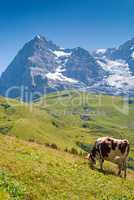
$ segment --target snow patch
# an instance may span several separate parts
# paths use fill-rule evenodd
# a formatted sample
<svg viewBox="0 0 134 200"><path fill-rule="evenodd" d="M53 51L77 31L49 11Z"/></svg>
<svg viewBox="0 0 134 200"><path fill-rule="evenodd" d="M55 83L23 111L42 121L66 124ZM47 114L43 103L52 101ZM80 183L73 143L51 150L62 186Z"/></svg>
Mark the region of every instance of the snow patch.
<svg viewBox="0 0 134 200"><path fill-rule="evenodd" d="M134 49L134 46L133 46L129 49L132 50Z"/></svg>
<svg viewBox="0 0 134 200"><path fill-rule="evenodd" d="M105 53L107 49L97 49L96 52L98 54L104 54Z"/></svg>
<svg viewBox="0 0 134 200"><path fill-rule="evenodd" d="M60 46L60 50L65 50L65 48L61 47Z"/></svg>
<svg viewBox="0 0 134 200"><path fill-rule="evenodd" d="M58 81L66 82L73 83L78 83L78 81L67 77L62 74L63 70L64 71L66 70L62 68L62 66L58 67L54 73L49 72L49 73L46 74L46 77L51 80Z"/></svg>
<svg viewBox="0 0 134 200"><path fill-rule="evenodd" d="M56 50L52 52L58 57L68 57L72 54L70 53L68 53L63 51L58 51Z"/></svg>
<svg viewBox="0 0 134 200"><path fill-rule="evenodd" d="M40 35L35 36L39 39L41 39Z"/></svg>
<svg viewBox="0 0 134 200"><path fill-rule="evenodd" d="M126 76L126 77L124 76L113 74L115 75L110 75L107 80L107 83L110 85L119 89L119 88L124 89L133 89L134 85L134 77L132 76L128 76L130 77Z"/></svg>
<svg viewBox="0 0 134 200"><path fill-rule="evenodd" d="M128 90L133 88L134 86L134 76L132 76L131 72L130 72L128 63L127 63L123 60L111 60L104 58L106 59L97 60L97 62L103 69L109 73L109 74L106 79L105 77L105 82L109 85L118 89L126 89Z"/></svg>
<svg viewBox="0 0 134 200"><path fill-rule="evenodd" d="M131 55L132 59L134 59L134 53L133 51Z"/></svg>
<svg viewBox="0 0 134 200"><path fill-rule="evenodd" d="M127 72L129 70L128 66L128 62L127 64L124 60L113 60L105 59L103 60L97 60L97 62L104 70L112 72L114 71L118 72L117 71L125 70L126 68Z"/></svg>

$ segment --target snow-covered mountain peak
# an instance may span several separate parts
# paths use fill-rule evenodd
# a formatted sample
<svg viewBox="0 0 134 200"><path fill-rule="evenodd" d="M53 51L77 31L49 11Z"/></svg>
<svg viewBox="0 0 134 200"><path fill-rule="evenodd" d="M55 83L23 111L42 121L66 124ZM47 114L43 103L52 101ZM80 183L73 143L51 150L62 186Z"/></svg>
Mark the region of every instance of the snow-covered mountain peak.
<svg viewBox="0 0 134 200"><path fill-rule="evenodd" d="M35 34L35 38L34 36L33 41L44 42L42 41L46 42L50 42L45 38L47 37L45 37L40 34L36 35Z"/></svg>
<svg viewBox="0 0 134 200"><path fill-rule="evenodd" d="M10 88L19 88L22 86L28 88L28 93L39 93L42 95L44 94L44 90L49 92L54 91L68 89L74 89L74 88L86 91L90 91L107 93L117 95L115 94L121 95L125 94L134 96L134 38L128 41L122 45L118 48L98 49L91 54L85 48L78 47L71 49L67 49L61 48L55 44L51 41L47 40L44 36L36 35L32 40L25 44L23 48L19 51L17 55L12 62L7 68L0 78L0 94L5 95L6 91ZM14 98L20 96L19 90L11 91L9 96Z"/></svg>

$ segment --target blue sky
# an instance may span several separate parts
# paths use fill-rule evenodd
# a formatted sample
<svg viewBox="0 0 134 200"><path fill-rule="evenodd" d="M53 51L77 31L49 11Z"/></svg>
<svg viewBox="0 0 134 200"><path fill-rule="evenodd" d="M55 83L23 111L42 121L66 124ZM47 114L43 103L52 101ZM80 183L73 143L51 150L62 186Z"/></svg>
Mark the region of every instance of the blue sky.
<svg viewBox="0 0 134 200"><path fill-rule="evenodd" d="M63 47L70 47L68 48L79 46L83 47L91 51L97 48L114 47L129 39L134 36L134 1L132 0L0 0L0 72L4 70L11 61L18 51L23 45L26 42L36 35L41 34L52 40L59 45Z"/></svg>

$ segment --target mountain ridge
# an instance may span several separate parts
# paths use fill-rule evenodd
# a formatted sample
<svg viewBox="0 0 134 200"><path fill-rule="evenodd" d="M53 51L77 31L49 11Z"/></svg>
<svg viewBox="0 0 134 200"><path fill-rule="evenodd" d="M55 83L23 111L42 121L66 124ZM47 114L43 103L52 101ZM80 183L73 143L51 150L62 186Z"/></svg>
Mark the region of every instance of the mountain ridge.
<svg viewBox="0 0 134 200"><path fill-rule="evenodd" d="M49 92L60 90L69 89L77 89L86 91L91 92L103 93L115 95L127 95L134 96L134 90L133 92L134 84L134 39L130 40L126 42L118 48L98 49L92 53L91 53L83 48L79 47L71 49L67 49L61 48L57 45L52 42L47 40L44 36L37 35L30 41L26 43L23 47L18 53L13 60L2 74L0 78L0 94L3 96L7 96L13 98L20 98L25 101L32 100ZM24 98L25 94L22 95L22 86L23 88L23 93L27 92L27 97Z"/></svg>

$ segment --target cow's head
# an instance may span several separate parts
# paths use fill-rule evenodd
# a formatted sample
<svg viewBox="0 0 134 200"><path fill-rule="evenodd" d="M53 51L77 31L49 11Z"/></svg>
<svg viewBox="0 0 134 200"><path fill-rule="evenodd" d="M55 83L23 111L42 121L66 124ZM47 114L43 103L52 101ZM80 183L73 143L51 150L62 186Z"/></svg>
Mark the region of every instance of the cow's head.
<svg viewBox="0 0 134 200"><path fill-rule="evenodd" d="M96 157L91 153L93 152L89 153L88 154L86 157L87 160L89 160L89 163L92 168L96 163Z"/></svg>

